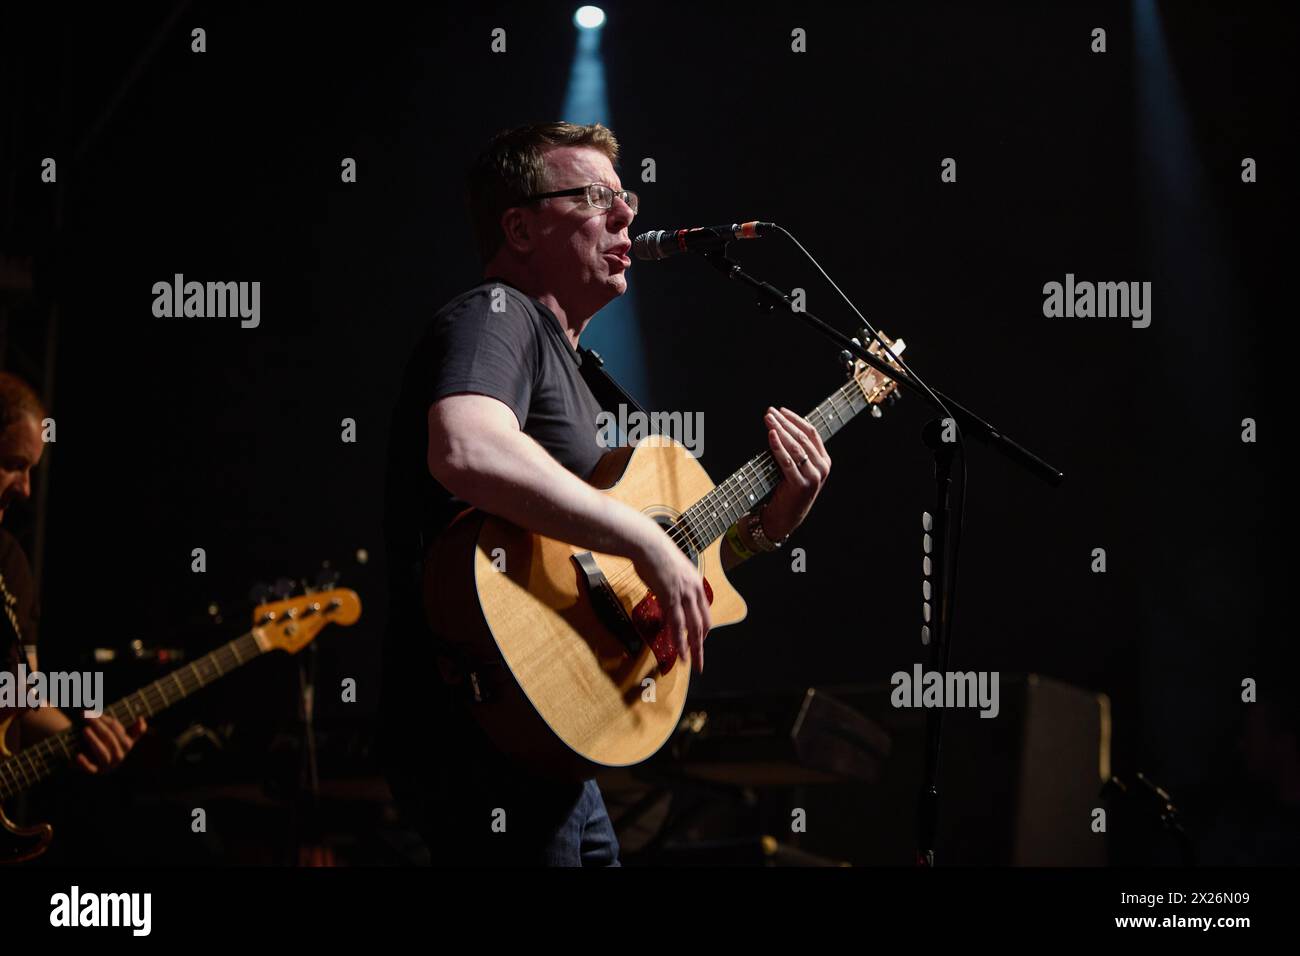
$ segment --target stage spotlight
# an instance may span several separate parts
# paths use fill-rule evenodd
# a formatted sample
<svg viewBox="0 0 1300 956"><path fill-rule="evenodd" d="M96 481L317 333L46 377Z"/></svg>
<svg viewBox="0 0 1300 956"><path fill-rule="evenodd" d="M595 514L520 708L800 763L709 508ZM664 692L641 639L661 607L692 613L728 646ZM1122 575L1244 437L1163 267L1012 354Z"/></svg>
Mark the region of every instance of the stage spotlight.
<svg viewBox="0 0 1300 956"><path fill-rule="evenodd" d="M605 23L605 15L602 9L595 6L588 5L578 8L574 15L574 22L579 29L592 30L600 28Z"/></svg>
<svg viewBox="0 0 1300 956"><path fill-rule="evenodd" d="M573 19L577 30L574 38L574 56L560 118L576 124L600 123L611 127L611 109L601 46L605 21L604 10L594 6L584 6L576 10ZM603 354L609 370L622 386L641 402L653 406L654 395L650 392L647 372L643 364L644 344L629 286L628 292L608 303L602 311L600 320L591 324L582 334L582 344Z"/></svg>

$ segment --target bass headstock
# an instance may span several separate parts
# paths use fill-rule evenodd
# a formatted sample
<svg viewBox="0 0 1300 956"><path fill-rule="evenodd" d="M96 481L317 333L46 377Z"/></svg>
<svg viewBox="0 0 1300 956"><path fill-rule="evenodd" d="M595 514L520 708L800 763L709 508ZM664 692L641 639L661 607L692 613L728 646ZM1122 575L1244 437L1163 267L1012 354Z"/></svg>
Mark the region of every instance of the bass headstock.
<svg viewBox="0 0 1300 956"><path fill-rule="evenodd" d="M359 619L361 611L360 599L353 590L342 588L317 591L259 605L253 611L254 628L264 649L278 649L294 654L309 644L327 624L349 626Z"/></svg>

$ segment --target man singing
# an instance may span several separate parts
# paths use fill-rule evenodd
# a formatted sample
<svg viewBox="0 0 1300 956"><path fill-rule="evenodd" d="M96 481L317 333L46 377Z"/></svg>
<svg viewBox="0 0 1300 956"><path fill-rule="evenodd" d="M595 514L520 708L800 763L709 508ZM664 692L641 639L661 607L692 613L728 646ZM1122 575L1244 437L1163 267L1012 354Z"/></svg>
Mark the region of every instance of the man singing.
<svg viewBox="0 0 1300 956"><path fill-rule="evenodd" d="M495 136L469 171L466 194L484 268L482 282L452 300L436 314L407 366L390 436L385 521L391 584L391 615L386 639L384 703L391 781L396 798L418 823L436 865L618 865L618 845L596 782L567 785L539 779L510 764L438 681L433 638L424 622L417 571L429 542L469 505L532 531L585 549L628 557L676 627L681 657L702 672L710 617L702 576L655 521L585 482L606 450L596 438L600 406L582 377L578 338L602 307L627 290L629 227L638 210L637 194L624 190L614 167L619 147L610 129L559 122L520 127ZM771 448L785 478L766 504L736 523L723 546L724 568L778 545L805 519L832 464L815 427L789 410L770 408L764 420ZM494 808L507 808L511 825L502 833L490 827Z"/></svg>

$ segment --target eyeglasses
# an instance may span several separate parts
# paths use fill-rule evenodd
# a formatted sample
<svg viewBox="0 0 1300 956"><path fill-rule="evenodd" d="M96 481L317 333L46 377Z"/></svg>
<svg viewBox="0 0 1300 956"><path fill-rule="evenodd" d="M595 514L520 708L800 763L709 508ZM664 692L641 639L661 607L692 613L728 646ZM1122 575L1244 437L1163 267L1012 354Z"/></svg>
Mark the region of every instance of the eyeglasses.
<svg viewBox="0 0 1300 956"><path fill-rule="evenodd" d="M589 206L600 209L611 209L616 195L626 203L633 213L637 212L639 201L637 194L627 190L616 191L602 183L592 183L587 185L528 196L518 201L520 205L549 198L585 195Z"/></svg>

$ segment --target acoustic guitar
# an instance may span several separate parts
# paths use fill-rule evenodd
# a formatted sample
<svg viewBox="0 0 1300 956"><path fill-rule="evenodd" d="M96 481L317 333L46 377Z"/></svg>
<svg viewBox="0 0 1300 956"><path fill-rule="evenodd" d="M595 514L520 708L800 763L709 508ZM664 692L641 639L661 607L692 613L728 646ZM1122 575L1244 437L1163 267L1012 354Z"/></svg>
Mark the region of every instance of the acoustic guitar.
<svg viewBox="0 0 1300 956"><path fill-rule="evenodd" d="M293 654L308 645L327 624L351 625L359 619L361 606L355 591L333 588L258 606L253 613L254 627L248 632L187 665L177 669L104 710L128 727L139 717L150 718L268 652L278 650ZM11 754L4 745L4 738L14 717L10 715L0 723L0 802L18 796L74 759L80 748L77 728L71 728ZM9 821L0 803L0 864L27 861L45 852L53 836L53 828L47 823L22 828Z"/></svg>
<svg viewBox="0 0 1300 956"><path fill-rule="evenodd" d="M689 687L689 667L676 667L676 643L655 597L626 556L593 553L532 532L472 508L462 513L428 546L423 571L424 610L433 633L445 646L439 664L443 681L458 686L475 719L501 751L534 772L571 781L589 778L602 768L636 765L656 753L678 725ZM768 451L757 455L718 486L680 442L655 436L605 454L589 478L590 483L655 519L703 575L713 629L740 621L747 615L746 603L722 572L720 541L732 524L774 492L782 474ZM895 397L896 383L859 360L848 366L849 381L806 416L825 442L867 408L878 418L882 401ZM896 355L906 348L901 339L890 344ZM882 353L874 340L869 351Z"/></svg>

